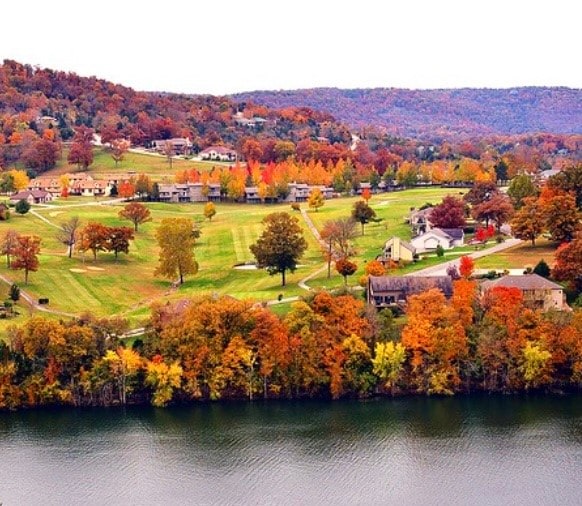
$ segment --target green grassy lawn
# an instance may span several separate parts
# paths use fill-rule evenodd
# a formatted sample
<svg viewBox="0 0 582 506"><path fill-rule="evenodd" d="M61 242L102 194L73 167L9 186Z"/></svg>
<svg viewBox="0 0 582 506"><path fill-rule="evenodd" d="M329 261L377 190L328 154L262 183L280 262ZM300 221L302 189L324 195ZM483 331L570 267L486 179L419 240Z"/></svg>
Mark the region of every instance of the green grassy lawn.
<svg viewBox="0 0 582 506"><path fill-rule="evenodd" d="M476 260L476 268L485 269L509 269L513 268L518 269L525 268L529 266L533 268L543 258L551 267L554 262L554 255L558 244L553 243L546 239L541 238L536 241L536 246L531 246L531 243L524 243L480 259Z"/></svg>
<svg viewBox="0 0 582 506"><path fill-rule="evenodd" d="M226 294L242 299L264 301L306 294L297 283L309 274L318 273L308 284L312 287L340 288L344 281L334 270L331 280L327 279L325 270L318 272L324 264L319 246L299 214L295 214L304 230L308 248L296 272L287 274L287 286L282 288L280 275L270 276L263 270L234 270L235 265L254 261L249 248L262 232L262 220L267 214L277 211L291 211L289 204L271 205L217 204L217 213L211 222L203 219L203 204L147 203L154 221L142 225L130 247L130 255L122 255L117 262L111 253L100 252L95 263L90 252L75 255L70 260L66 255L66 248L55 239L56 228L33 215L15 216L0 225L0 231L13 228L24 234L37 234L43 238L39 270L30 274L29 286L22 286L23 272L8 270L0 258L0 273L15 281L35 297L49 297L49 308L75 314L88 310L99 316L122 315L129 318L133 326L141 326L148 315L148 307L154 301L172 300L201 294ZM367 261L375 258L388 238L396 234L406 239L410 237L409 227L403 221L410 207L422 205L426 201L437 202L450 191L441 189L421 189L374 196L370 203L382 221L366 225L364 235L356 238L358 271L348 282L356 286ZM196 275L187 277L183 286L176 290L171 288L171 281L154 277L159 252L155 239L155 231L164 217L188 216L199 223L202 233L195 247L195 255L200 267ZM80 207L34 208L40 215L56 225L76 215L84 223L95 221L110 225L131 225L117 216L124 204L104 205L85 199L90 205ZM356 198L344 198L328 201L319 211L308 213L320 230L327 220L349 216ZM431 257L405 269L421 268L452 258L448 256L442 259ZM399 270L396 274L404 274L408 270ZM276 307L276 311L285 311L284 307Z"/></svg>
<svg viewBox="0 0 582 506"><path fill-rule="evenodd" d="M349 284L353 285L358 283L359 278L364 274L365 264L380 255L386 241L393 236L398 236L406 240L411 240L411 230L405 219L408 215L411 207L419 207L427 202L435 204L439 203L445 195L464 193L464 190L441 188L419 188L398 192L386 193L375 195L370 199L369 204L375 211L379 222L368 223L364 227L364 235L361 235L361 226L357 224L357 231L358 235L354 241L357 252L355 260L358 265L358 270L349 280ZM317 211L309 211L309 215L316 227L321 231L327 221L350 217L353 205L361 198L355 197L327 200L324 206ZM343 285L343 278L336 273L332 265L332 278L327 280L327 272L323 272L307 284L311 287L326 288L337 288ZM423 260L394 272L398 275L404 274L450 260L455 257L447 255L443 258L438 258L434 255L428 255L427 260ZM464 251L474 251L470 246L454 250L460 254Z"/></svg>
<svg viewBox="0 0 582 506"><path fill-rule="evenodd" d="M123 161L116 166L109 152L104 147L94 147L94 158L93 162L88 169L88 172L97 177L101 174L106 173L122 173L130 171L147 174L155 180L172 179L176 172L194 168L203 171L211 170L213 166L218 165L218 162L207 162L188 160L177 158L173 159L171 168L166 158L162 156L154 154L127 152ZM62 155L55 168L42 174L48 176L50 175L55 176L66 173L79 171L78 166L67 163L68 150L65 148Z"/></svg>

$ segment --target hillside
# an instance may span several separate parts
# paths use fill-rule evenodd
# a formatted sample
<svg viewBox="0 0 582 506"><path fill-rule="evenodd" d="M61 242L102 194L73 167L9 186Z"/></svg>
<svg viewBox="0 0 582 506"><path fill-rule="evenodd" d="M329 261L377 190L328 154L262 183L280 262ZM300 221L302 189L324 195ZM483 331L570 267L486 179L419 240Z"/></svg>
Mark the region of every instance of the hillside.
<svg viewBox="0 0 582 506"><path fill-rule="evenodd" d="M327 112L354 128L370 125L382 126L390 133L407 137L417 137L439 140L444 138L473 137L494 134L518 134L540 132L563 133L582 133L582 89L525 87L506 89L451 89L429 90L385 89L350 89L324 88L286 91L257 91L234 95L233 99L238 101L249 100L275 108L292 107L307 107Z"/></svg>
<svg viewBox="0 0 582 506"><path fill-rule="evenodd" d="M100 134L103 143L119 138L131 139L132 145L149 146L153 141L179 137L189 137L194 153L212 145L224 145L242 152L245 141L251 138L260 141L262 149L272 153L272 158L285 157L287 146L275 143L294 142L306 138L325 137L331 145L347 148L351 139L349 130L327 113L303 108L286 108L279 110L247 103L240 104L228 97L204 95L194 96L164 93L141 92L94 77L82 77L72 73L35 67L6 59L0 67L0 166L9 167L21 160L31 169L35 164L26 163L39 148L38 139L67 142L73 137L75 128L85 126ZM48 128L53 129L48 137L44 131Z"/></svg>

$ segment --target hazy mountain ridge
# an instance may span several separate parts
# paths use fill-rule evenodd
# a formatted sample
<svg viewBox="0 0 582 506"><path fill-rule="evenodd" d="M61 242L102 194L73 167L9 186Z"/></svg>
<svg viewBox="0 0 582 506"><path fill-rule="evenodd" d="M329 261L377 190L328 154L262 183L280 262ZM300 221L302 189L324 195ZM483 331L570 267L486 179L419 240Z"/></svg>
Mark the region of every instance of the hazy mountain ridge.
<svg viewBox="0 0 582 506"><path fill-rule="evenodd" d="M271 107L303 106L327 112L352 127L375 126L381 127L394 134L409 137L426 137L431 138L480 136L490 134L517 134L539 132L564 133L582 133L582 90L562 87L522 87L505 89L477 89L473 88L418 90L389 88L355 89L320 88L280 91L254 91L233 95L234 100L248 100Z"/></svg>

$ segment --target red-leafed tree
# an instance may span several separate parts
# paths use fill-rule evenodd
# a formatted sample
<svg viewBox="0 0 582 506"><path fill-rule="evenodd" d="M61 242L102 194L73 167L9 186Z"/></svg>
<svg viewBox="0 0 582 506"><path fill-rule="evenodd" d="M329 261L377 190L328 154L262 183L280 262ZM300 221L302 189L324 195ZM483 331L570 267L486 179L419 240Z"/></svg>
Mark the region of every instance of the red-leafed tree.
<svg viewBox="0 0 582 506"><path fill-rule="evenodd" d="M118 191L119 196L125 199L129 199L134 197L136 193L136 189L134 184L130 181L123 181L120 185Z"/></svg>
<svg viewBox="0 0 582 506"><path fill-rule="evenodd" d="M566 243L559 247L555 255L555 264L552 270L552 276L556 279L562 281L567 281L573 285L578 291L582 291L582 232L579 232L570 243Z"/></svg>
<svg viewBox="0 0 582 506"><path fill-rule="evenodd" d="M459 265L459 272L462 277L468 279L473 273L475 265L474 260L470 257L465 255L460 258Z"/></svg>
<svg viewBox="0 0 582 506"><path fill-rule="evenodd" d="M70 149L68 157L68 162L72 164L76 164L86 170L93 161L92 141L93 135L93 129L83 126L82 126L77 128Z"/></svg>
<svg viewBox="0 0 582 506"><path fill-rule="evenodd" d="M434 227L445 228L457 228L462 227L466 224L465 215L465 205L462 200L449 195L446 195L440 205L435 206L430 214L429 219Z"/></svg>
<svg viewBox="0 0 582 506"><path fill-rule="evenodd" d="M506 195L498 194L485 201L473 207L472 211L472 215L476 221L485 222L486 227L488 227L490 222L494 223L498 231L500 230L501 226L509 220L513 214L514 209L509 198Z"/></svg>

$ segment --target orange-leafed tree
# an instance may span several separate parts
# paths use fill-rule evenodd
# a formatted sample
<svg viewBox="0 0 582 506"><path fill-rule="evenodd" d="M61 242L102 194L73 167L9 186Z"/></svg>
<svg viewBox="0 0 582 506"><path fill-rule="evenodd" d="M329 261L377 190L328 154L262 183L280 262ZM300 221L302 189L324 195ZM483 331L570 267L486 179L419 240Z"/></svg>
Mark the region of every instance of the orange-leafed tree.
<svg viewBox="0 0 582 506"><path fill-rule="evenodd" d="M137 233L139 225L147 222L152 221L151 214L150 210L144 205L135 201L124 206L124 207L118 214L120 218L128 220L132 222L134 226L134 229Z"/></svg>
<svg viewBox="0 0 582 506"><path fill-rule="evenodd" d="M109 235L108 227L100 223L92 222L84 226L80 231L80 243L79 250L82 252L90 250L92 251L94 261L96 261L98 251L105 251L107 248L107 243Z"/></svg>
<svg viewBox="0 0 582 506"><path fill-rule="evenodd" d="M372 194L370 188L367 188L367 187L363 189L361 195L362 199L367 203L368 203L372 196Z"/></svg>
<svg viewBox="0 0 582 506"><path fill-rule="evenodd" d="M254 313L254 326L249 335L249 340L257 349L259 368L259 373L262 379L263 395L266 400L270 393L276 396L282 393L286 383L287 371L290 362L288 329L284 323L271 311L264 309L257 309Z"/></svg>
<svg viewBox="0 0 582 506"><path fill-rule="evenodd" d="M437 289L432 289L423 293L409 297L407 304L407 311L408 321L402 332L402 343L411 354L410 363L410 383L420 392L451 395L456 391L461 381L459 372L467 353L467 340L464 328L459 319L456 311L447 302L443 293Z"/></svg>
<svg viewBox="0 0 582 506"><path fill-rule="evenodd" d="M337 271L344 279L344 285L348 286L347 285L347 277L353 275L357 270L357 263L353 262L346 258L339 258L335 263L335 267Z"/></svg>
<svg viewBox="0 0 582 506"><path fill-rule="evenodd" d="M25 284L28 284L28 276L29 272L35 272L38 270L39 262L38 256L40 252L41 238L33 235L27 235L18 237L15 248L13 252L13 258L10 265L11 269L24 270L25 278Z"/></svg>
<svg viewBox="0 0 582 506"><path fill-rule="evenodd" d="M531 241L532 246L535 246L536 238L541 234L544 229L544 220L545 216L543 207L538 199L534 197L525 197L522 201L522 206L515 214L511 222L511 229L513 236L519 239Z"/></svg>
<svg viewBox="0 0 582 506"><path fill-rule="evenodd" d="M127 180L122 182L119 186L118 191L119 196L124 199L130 199L134 197L136 193L136 189L134 184L131 181Z"/></svg>

